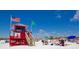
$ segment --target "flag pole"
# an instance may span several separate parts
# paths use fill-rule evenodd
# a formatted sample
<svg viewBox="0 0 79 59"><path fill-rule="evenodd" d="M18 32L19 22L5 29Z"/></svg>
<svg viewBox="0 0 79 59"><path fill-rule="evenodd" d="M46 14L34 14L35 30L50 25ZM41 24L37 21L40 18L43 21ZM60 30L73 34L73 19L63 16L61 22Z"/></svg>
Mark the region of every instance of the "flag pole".
<svg viewBox="0 0 79 59"><path fill-rule="evenodd" d="M11 30L12 20L12 16L10 16L10 32L9 36L11 34Z"/></svg>
<svg viewBox="0 0 79 59"><path fill-rule="evenodd" d="M32 21L31 23L31 33L32 31Z"/></svg>

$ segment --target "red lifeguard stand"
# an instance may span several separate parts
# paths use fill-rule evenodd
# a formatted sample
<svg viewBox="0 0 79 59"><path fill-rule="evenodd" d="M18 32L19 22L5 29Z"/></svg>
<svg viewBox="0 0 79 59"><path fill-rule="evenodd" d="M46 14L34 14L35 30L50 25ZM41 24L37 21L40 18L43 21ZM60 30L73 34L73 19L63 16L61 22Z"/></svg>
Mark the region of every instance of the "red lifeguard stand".
<svg viewBox="0 0 79 59"><path fill-rule="evenodd" d="M13 30L11 30L10 40L10 44L9 42L10 46L23 45L28 45L28 44L25 32L26 32L27 26L19 24L15 24L13 27Z"/></svg>

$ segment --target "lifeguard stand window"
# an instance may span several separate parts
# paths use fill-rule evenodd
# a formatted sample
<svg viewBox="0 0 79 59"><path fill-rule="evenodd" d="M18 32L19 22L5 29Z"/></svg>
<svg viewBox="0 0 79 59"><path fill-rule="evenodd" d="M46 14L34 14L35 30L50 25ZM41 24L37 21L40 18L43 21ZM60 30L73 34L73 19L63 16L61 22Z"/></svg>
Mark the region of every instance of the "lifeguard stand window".
<svg viewBox="0 0 79 59"><path fill-rule="evenodd" d="M26 31L25 27L17 27L19 26L15 27L15 30L21 32L25 32Z"/></svg>

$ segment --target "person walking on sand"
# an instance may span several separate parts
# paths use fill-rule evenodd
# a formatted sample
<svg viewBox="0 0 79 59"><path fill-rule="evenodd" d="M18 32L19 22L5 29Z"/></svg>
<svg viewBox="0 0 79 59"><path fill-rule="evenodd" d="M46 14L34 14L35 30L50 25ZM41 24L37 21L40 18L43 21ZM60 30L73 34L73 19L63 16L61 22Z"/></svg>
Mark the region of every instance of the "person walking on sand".
<svg viewBox="0 0 79 59"><path fill-rule="evenodd" d="M65 45L65 42L63 38L60 38L59 42L60 40L60 45L63 46Z"/></svg>

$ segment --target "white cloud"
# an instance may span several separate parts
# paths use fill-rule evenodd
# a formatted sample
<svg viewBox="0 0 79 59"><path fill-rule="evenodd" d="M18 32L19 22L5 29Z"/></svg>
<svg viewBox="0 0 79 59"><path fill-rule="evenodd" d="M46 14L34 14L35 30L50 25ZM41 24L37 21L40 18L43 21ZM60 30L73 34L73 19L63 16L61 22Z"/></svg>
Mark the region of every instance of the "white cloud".
<svg viewBox="0 0 79 59"><path fill-rule="evenodd" d="M37 34L37 38L38 37L42 39L46 38L44 37L49 37L51 35L43 29L40 29Z"/></svg>
<svg viewBox="0 0 79 59"><path fill-rule="evenodd" d="M63 17L61 15L57 15L57 18L61 19L59 18Z"/></svg>
<svg viewBox="0 0 79 59"><path fill-rule="evenodd" d="M78 9L72 18L71 21L79 21L79 11Z"/></svg>

